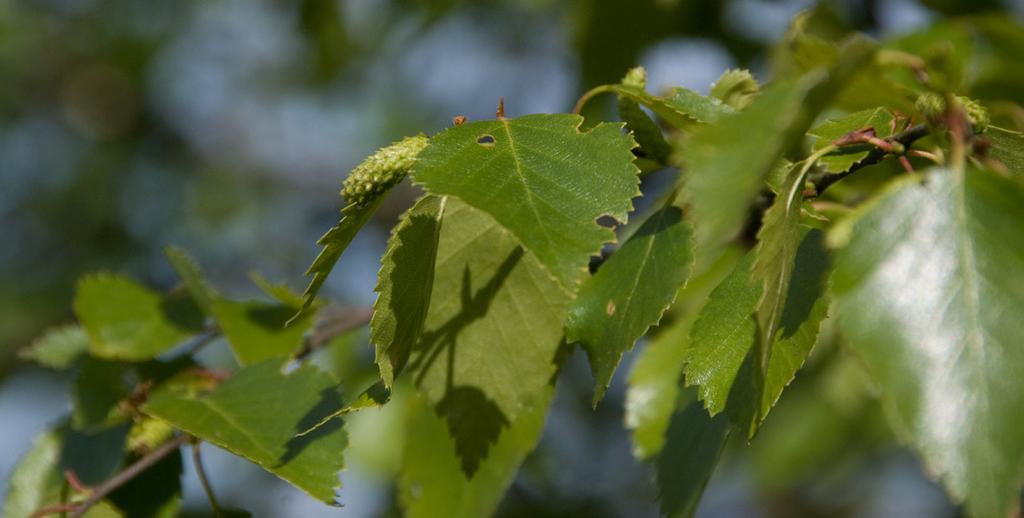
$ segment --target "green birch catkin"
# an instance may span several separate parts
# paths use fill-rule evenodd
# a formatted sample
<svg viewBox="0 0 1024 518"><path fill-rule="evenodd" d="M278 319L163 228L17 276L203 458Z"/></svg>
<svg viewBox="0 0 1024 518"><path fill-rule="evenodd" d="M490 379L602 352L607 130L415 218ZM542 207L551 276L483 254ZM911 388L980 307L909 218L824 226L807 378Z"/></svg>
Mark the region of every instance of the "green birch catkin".
<svg viewBox="0 0 1024 518"><path fill-rule="evenodd" d="M427 146L428 138L422 134L406 138L378 150L353 169L342 184L341 195L350 203L361 205L373 200L404 179L414 164L417 156Z"/></svg>
<svg viewBox="0 0 1024 518"><path fill-rule="evenodd" d="M618 99L618 109L620 117L626 124L626 128L632 133L645 156L662 164L666 163L671 149L665 140L661 130L653 120L644 112L636 101L620 95ZM621 83L623 86L636 88L644 90L646 82L646 70L642 67L635 67L627 72Z"/></svg>

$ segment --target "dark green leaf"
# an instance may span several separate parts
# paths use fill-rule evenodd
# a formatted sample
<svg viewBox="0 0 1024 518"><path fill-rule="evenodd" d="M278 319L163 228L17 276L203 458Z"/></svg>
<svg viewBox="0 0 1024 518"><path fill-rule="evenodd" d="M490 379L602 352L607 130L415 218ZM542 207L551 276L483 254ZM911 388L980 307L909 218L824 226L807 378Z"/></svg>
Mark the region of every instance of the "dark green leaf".
<svg viewBox="0 0 1024 518"><path fill-rule="evenodd" d="M38 338L28 347L19 351L19 358L33 361L45 367L62 370L67 368L88 352L88 338L84 329L77 325L64 325L47 330L43 335Z"/></svg>
<svg viewBox="0 0 1024 518"><path fill-rule="evenodd" d="M122 363L87 357L81 363L72 394L73 405L72 424L77 430L96 430L126 421L126 417L118 410L118 402L128 397L130 388L126 384L125 378L127 366Z"/></svg>
<svg viewBox="0 0 1024 518"><path fill-rule="evenodd" d="M454 195L469 205L488 214L510 231L567 291L574 292L586 274L590 257L599 253L603 244L614 240L613 230L599 226L596 219L606 215L623 222L632 206L630 199L638 194L637 168L633 164L634 140L621 132L621 124L602 123L582 134L578 128L584 119L576 115L556 114L476 122L459 125L438 134L422 152L412 173L414 179L432 193Z"/></svg>
<svg viewBox="0 0 1024 518"><path fill-rule="evenodd" d="M181 452L176 450L120 487L109 496L109 501L120 510L125 518L174 518L180 515L181 499L181 486L182 464ZM131 458L127 462L135 462L139 458Z"/></svg>
<svg viewBox="0 0 1024 518"><path fill-rule="evenodd" d="M371 342L376 346L376 359L384 384L390 388L396 372L401 370L422 330L431 296L439 236L447 198L428 195L422 198L402 216L401 220L393 230L385 253L382 259L376 289L378 296L371 321Z"/></svg>
<svg viewBox="0 0 1024 518"><path fill-rule="evenodd" d="M1024 335L1024 321L1013 316L1024 304L1024 225L1024 193L1017 182L981 169L964 172L937 169L923 178L909 177L892 185L884 194L857 211L830 236L836 244L847 244L838 259L834 277L840 329L881 389L882 400L895 431L918 450L930 472L940 477L955 499L965 501L970 512L979 516L1008 516L1017 510L1024 457L1024 417L1024 387L1019 370L1024 361L1020 340Z"/></svg>
<svg viewBox="0 0 1024 518"><path fill-rule="evenodd" d="M127 278L108 274L93 274L80 279L74 303L75 312L89 337L89 349L93 355L104 358L128 360L140 360L149 359L183 341L202 329L202 315L191 299L180 297L162 297L157 293Z"/></svg>
<svg viewBox="0 0 1024 518"><path fill-rule="evenodd" d="M723 449L730 430L728 418L722 415L711 418L698 401L693 401L673 415L666 436L665 445L657 460L657 475L662 514L672 518L692 517L695 512L701 496Z"/></svg>
<svg viewBox="0 0 1024 518"><path fill-rule="evenodd" d="M283 374L284 361L273 359L244 368L208 394L198 394L188 386L171 384L153 393L142 411L166 421L195 436L248 459L328 504L335 504L335 491L340 485L338 473L343 467L343 451L347 445L347 435L339 419L333 420L309 434L297 436L343 406L337 383L313 366L305 364L287 374Z"/></svg>
<svg viewBox="0 0 1024 518"><path fill-rule="evenodd" d="M599 270L582 285L578 295L570 307L566 327L566 337L569 342L580 343L587 352L596 385L593 401L595 405L604 395L624 352L630 349L649 327L656 324L690 274L693 259L690 227L682 220L682 209L667 203L647 219L643 224Z"/></svg>

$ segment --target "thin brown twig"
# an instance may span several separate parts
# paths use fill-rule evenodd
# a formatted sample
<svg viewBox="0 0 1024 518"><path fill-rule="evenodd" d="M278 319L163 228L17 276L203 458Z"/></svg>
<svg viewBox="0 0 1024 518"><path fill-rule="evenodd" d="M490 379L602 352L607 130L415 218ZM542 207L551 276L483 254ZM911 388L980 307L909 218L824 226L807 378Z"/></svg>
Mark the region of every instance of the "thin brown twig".
<svg viewBox="0 0 1024 518"><path fill-rule="evenodd" d="M313 333L307 339L300 350L295 355L295 360L301 360L307 357L315 351L325 346L338 336L368 324L374 311L370 308L357 309L347 308L339 310L327 315L317 326Z"/></svg>
<svg viewBox="0 0 1024 518"><path fill-rule="evenodd" d="M827 174L813 181L817 197L822 195L827 188L858 170L870 165L876 164L886 157L890 152L877 146L864 159L850 167L847 171ZM892 143L900 143L906 150L917 140L929 134L929 127L925 124L918 124L883 140Z"/></svg>

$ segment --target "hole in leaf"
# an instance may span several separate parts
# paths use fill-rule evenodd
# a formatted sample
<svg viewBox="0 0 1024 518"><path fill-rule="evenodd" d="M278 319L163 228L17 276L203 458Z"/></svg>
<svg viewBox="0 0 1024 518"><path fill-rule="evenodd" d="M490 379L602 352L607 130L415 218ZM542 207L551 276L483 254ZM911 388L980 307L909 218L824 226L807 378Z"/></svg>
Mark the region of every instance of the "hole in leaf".
<svg viewBox="0 0 1024 518"><path fill-rule="evenodd" d="M596 219L596 223L600 226L606 228L615 228L618 223L616 219L611 216L607 215L602 215Z"/></svg>
<svg viewBox="0 0 1024 518"><path fill-rule="evenodd" d="M488 134L485 134L478 137L477 142L480 145L486 147L492 147L495 145L495 141L494 137Z"/></svg>

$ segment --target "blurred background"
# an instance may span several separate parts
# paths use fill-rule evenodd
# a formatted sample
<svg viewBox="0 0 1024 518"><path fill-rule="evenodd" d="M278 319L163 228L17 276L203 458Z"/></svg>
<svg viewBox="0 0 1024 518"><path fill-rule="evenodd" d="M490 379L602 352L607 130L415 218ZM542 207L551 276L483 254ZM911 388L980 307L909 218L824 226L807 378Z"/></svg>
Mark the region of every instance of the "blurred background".
<svg viewBox="0 0 1024 518"><path fill-rule="evenodd" d="M618 80L631 65L647 66L651 91L678 84L704 93L726 67L749 67L762 82L770 78L770 53L796 13L814 6L810 0L434 0L224 0L157 2L138 0L21 0L0 2L0 440L0 498L9 473L34 436L67 412L70 378L19 362L14 353L46 327L71 320L71 300L78 275L99 269L120 272L165 289L176 282L161 250L170 243L192 251L213 281L229 293L253 295L250 270L301 289L320 234L338 220L338 189L347 171L375 149L407 135L444 129L455 115L490 119L501 96L509 115L567 111L586 88ZM879 409L856 369L840 357L827 331L814 360L785 396L752 448L729 448L700 507L703 516L951 516L959 513L877 418ZM596 412L589 408L591 378L579 352L571 360L543 439L499 509L502 516L656 516L652 467L633 460L622 420L623 380L619 378ZM238 458L208 447L210 474L222 500L267 516L377 516L397 513L388 477L396 459L365 445L397 419L385 410L352 419L353 446L339 509L328 508ZM948 16L1003 9L1005 18L1024 19L1024 0L842 0L824 5L837 24L885 39L925 27ZM416 194L404 186L358 236L323 291L340 306L371 306L378 264L390 227ZM201 489L186 461L185 511L197 517L208 511ZM364 336L354 336L349 355L372 365ZM618 378L628 373L631 356L626 358Z"/></svg>

